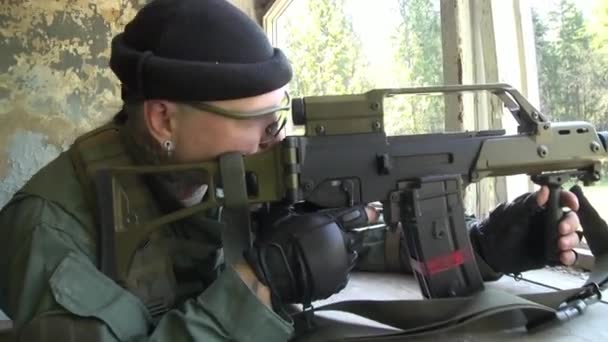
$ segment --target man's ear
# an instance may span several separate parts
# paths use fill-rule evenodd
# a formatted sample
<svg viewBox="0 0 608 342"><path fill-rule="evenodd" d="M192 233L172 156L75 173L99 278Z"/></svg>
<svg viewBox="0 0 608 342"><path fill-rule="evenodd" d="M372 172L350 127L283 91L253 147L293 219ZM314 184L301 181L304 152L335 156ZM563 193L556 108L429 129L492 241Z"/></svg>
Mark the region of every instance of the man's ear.
<svg viewBox="0 0 608 342"><path fill-rule="evenodd" d="M176 121L177 105L169 101L161 100L145 100L143 106L143 115L146 126L151 135L160 143L169 140L174 136L176 127Z"/></svg>

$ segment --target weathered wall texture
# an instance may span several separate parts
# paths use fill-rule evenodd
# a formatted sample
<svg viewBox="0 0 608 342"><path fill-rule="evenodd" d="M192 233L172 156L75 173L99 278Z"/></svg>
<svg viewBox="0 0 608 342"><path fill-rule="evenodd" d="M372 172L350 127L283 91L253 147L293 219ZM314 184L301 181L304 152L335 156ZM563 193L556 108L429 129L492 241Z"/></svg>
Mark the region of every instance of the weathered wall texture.
<svg viewBox="0 0 608 342"><path fill-rule="evenodd" d="M108 66L111 40L148 0L0 0L0 207L4 205L18 188L35 172L69 146L75 137L109 119L120 107L118 82ZM260 15L260 4L257 9L252 0L231 0L251 16ZM268 0L263 0L263 6L268 6Z"/></svg>
<svg viewBox="0 0 608 342"><path fill-rule="evenodd" d="M87 130L110 118L120 105L118 85L108 66L111 37L133 17L137 8L144 4L144 0L59 0L0 0L0 207L36 171L68 146L78 134Z"/></svg>

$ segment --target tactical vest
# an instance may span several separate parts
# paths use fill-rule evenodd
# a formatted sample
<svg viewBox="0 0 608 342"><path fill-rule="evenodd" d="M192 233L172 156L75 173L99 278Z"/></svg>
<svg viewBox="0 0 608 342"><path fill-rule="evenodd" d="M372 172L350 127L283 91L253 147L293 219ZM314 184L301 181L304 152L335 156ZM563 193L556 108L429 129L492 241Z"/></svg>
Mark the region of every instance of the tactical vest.
<svg viewBox="0 0 608 342"><path fill-rule="evenodd" d="M138 249L134 256L125 283L121 285L140 299L156 322L160 319L165 312L185 300L202 292L216 277L221 260L220 223L203 217L185 224L174 223L170 226L156 230ZM79 137L70 148L67 154L59 157L70 163L75 177L64 175L68 178L76 178L81 187L81 194L66 194L50 193L36 184L28 184L26 191L40 196L56 203L82 222L87 231L93 232L93 236L98 236L98 219L96 211L96 194L94 178L94 171L100 168L132 165L133 161L127 152L120 134L120 126L106 125ZM128 198L127 219L134 220L143 220L163 215L162 209L141 177L131 176L121 182L125 190L124 196Z"/></svg>

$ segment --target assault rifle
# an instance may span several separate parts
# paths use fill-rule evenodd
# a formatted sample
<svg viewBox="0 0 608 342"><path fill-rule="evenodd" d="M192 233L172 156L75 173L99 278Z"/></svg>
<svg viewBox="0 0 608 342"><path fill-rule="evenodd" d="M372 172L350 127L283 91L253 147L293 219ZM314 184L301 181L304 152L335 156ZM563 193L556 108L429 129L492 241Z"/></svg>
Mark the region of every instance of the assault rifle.
<svg viewBox="0 0 608 342"><path fill-rule="evenodd" d="M134 252L151 232L168 223L207 209L221 206L234 214L223 230L226 261L234 262L251 243L249 205L260 203L280 202L289 204L306 201L322 207L346 207L364 203L383 202L385 223L392 229L403 229L406 235L412 266L424 296L430 298L470 296L484 288L465 226L462 192L466 186L488 177L527 174L539 185L547 185L550 190L545 252L548 259L558 261L556 224L562 215L559 200L560 185L574 177L588 185L601 179L601 163L608 156L606 146L608 132L597 132L592 124L585 122L552 122L531 105L517 90L506 84L486 84L394 89L379 89L356 95L317 96L294 99L292 105L293 124L306 126L304 136L287 136L283 141L264 153L243 157L238 154L226 154L217 162L155 167L118 167L98 171L99 204L102 220L100 231L100 269L118 281L125 279ZM384 100L388 95L475 92L486 91L499 97L518 123L518 132L509 136L502 130L393 136L387 136L384 129ZM120 178L137 174L185 170L198 169L209 189L202 203L158 218L145 218L140 213L137 222L131 220Z"/></svg>

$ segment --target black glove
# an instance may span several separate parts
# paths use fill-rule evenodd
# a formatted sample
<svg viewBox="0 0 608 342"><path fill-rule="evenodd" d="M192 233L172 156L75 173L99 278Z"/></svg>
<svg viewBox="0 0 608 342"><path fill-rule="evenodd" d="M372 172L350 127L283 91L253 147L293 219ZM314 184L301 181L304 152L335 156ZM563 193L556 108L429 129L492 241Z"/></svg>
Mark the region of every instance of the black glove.
<svg viewBox="0 0 608 342"><path fill-rule="evenodd" d="M517 198L509 204L504 203L500 205L492 212L488 218L473 226L470 231L471 242L474 249L494 271L506 273L517 273L532 269L540 268L547 265L544 250L544 209L537 204L535 193L527 193Z"/></svg>
<svg viewBox="0 0 608 342"><path fill-rule="evenodd" d="M288 209L294 211L298 214L319 213L325 213L331 216L339 225L346 237L350 239L349 244L352 250L357 252L359 261L369 251L370 247L364 244L364 240L366 235L366 231L357 231L356 228L364 227L369 225L369 219L365 210L367 206L362 204L350 207L334 208L328 208L317 206L309 202L297 203L293 208ZM264 220L270 217L270 221L274 220L281 215L285 215L285 206L278 210L275 208L259 216Z"/></svg>
<svg viewBox="0 0 608 342"><path fill-rule="evenodd" d="M368 226L368 217L365 210L366 206L364 205L356 205L356 206L344 208L339 208L325 209L318 212L321 213L325 213L331 216L339 225L348 241L349 246L352 251L356 252L358 256L358 260L368 252L370 247L364 244L365 232L363 231L357 231L354 229Z"/></svg>
<svg viewBox="0 0 608 342"><path fill-rule="evenodd" d="M577 212L585 236L590 249L595 256L603 255L603 254L608 253L608 226L589 202L582 190L577 184L569 190L577 196L579 203L579 209Z"/></svg>
<svg viewBox="0 0 608 342"><path fill-rule="evenodd" d="M312 301L326 298L342 290L347 284L350 272L355 264L357 254L351 247L351 240L343 232L338 220L328 212L298 214L289 208L285 208L269 216L271 221L263 219L258 236L252 248L244 254L245 258L260 280L269 287L274 299L282 303L302 303L308 306Z"/></svg>

